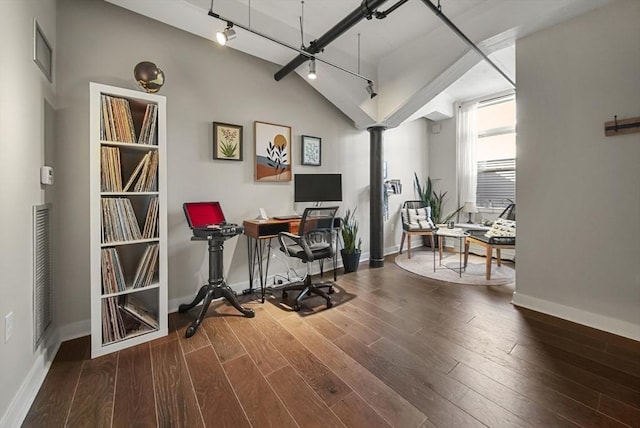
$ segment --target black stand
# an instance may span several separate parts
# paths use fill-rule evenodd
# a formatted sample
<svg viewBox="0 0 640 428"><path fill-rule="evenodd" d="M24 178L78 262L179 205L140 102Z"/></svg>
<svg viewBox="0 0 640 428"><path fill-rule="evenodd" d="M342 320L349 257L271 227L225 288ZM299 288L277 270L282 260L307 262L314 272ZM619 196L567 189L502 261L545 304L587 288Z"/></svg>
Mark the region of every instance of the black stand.
<svg viewBox="0 0 640 428"><path fill-rule="evenodd" d="M212 300L223 297L247 318L252 318L256 315L252 309L246 309L241 306L237 300L235 294L227 284L223 277L223 243L227 238L219 236L203 238L193 237L192 240L202 240L206 239L208 241L209 263L209 274L208 283L201 287L193 301L188 304L181 304L178 309L181 313L191 309L204 299L201 310L197 317L186 330L185 335L188 338L194 335L206 314L209 306Z"/></svg>

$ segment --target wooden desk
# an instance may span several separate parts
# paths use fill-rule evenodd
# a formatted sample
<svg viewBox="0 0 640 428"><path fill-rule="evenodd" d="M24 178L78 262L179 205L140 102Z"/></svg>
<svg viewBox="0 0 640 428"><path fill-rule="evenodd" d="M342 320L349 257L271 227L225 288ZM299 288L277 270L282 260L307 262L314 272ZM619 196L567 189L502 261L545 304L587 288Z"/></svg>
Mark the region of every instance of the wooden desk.
<svg viewBox="0 0 640 428"><path fill-rule="evenodd" d="M287 219L282 220L271 218L266 220L246 220L243 222L244 232L248 239L248 252L249 280L250 286L248 292L253 294L253 290L256 268L259 277L262 303L264 303L265 290L271 253L271 245L272 239L277 237L279 232L286 232L297 234L301 218ZM334 282L337 278L336 271L338 240L336 237L336 246L334 254ZM336 217L334 220L334 229L341 229L341 219ZM264 258L266 250L266 262Z"/></svg>
<svg viewBox="0 0 640 428"><path fill-rule="evenodd" d="M243 223L245 235L255 239L269 239L275 237L277 237L278 233L283 231L297 234L299 225L301 218L294 218L296 219L282 220L275 219L261 220L245 220Z"/></svg>

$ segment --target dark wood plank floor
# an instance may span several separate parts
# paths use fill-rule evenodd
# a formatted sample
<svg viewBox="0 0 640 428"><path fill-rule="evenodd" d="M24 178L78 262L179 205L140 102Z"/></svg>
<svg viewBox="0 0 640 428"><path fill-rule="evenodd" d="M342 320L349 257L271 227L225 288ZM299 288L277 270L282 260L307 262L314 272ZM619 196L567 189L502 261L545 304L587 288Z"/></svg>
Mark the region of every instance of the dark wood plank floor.
<svg viewBox="0 0 640 428"><path fill-rule="evenodd" d="M370 269L363 264L358 272L338 277L335 308L325 310L321 299L310 299L300 313L291 312L275 297L262 304L248 300L244 303L257 311L254 319L243 318L231 307L217 302L195 336L186 340L183 333L195 314L170 314L170 336L94 360L89 359L89 337L63 343L23 427L289 427L625 427L640 428L640 343L534 312L517 309L510 304L513 287L486 287L436 283L402 270L388 257L384 268Z"/></svg>

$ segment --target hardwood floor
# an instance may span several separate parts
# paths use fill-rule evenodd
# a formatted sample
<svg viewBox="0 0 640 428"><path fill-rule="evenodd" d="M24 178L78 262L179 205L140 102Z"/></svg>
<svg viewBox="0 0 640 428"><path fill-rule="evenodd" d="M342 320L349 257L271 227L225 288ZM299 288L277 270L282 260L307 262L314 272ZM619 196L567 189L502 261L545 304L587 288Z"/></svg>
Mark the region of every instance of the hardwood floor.
<svg viewBox="0 0 640 428"><path fill-rule="evenodd" d="M486 287L436 283L397 268L390 256L382 269L370 269L363 264L358 272L338 277L335 308L325 309L321 298L309 299L299 314L279 305L279 295L262 304L249 301L244 303L257 311L254 319L243 318L235 309L220 302L214 305L197 333L188 340L183 333L195 314L170 314L170 334L165 338L93 360L89 358L89 337L64 342L24 422L23 427L290 427L631 427L640 428L640 343L534 312L515 308L510 303L513 286Z"/></svg>

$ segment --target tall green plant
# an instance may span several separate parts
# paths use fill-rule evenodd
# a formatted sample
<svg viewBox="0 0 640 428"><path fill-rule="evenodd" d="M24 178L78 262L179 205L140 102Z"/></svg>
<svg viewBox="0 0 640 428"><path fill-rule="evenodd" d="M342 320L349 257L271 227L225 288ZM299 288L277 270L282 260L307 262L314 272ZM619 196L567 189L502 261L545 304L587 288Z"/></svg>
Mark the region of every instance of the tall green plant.
<svg viewBox="0 0 640 428"><path fill-rule="evenodd" d="M462 210L462 206L442 218L441 217L441 211L447 192L435 192L431 178L428 176L425 185L421 184L416 172L414 172L415 182L415 188L418 195L421 200L424 201L427 206L431 207L431 218L435 224L441 224L446 223L458 213Z"/></svg>
<svg viewBox="0 0 640 428"><path fill-rule="evenodd" d="M344 253L352 253L361 252L361 247L362 239L358 237L358 231L359 223L355 217L356 207L353 211L349 208L342 220L342 231L341 229L344 245Z"/></svg>

